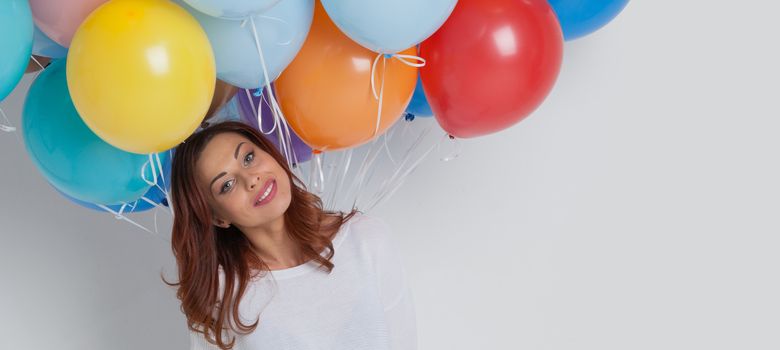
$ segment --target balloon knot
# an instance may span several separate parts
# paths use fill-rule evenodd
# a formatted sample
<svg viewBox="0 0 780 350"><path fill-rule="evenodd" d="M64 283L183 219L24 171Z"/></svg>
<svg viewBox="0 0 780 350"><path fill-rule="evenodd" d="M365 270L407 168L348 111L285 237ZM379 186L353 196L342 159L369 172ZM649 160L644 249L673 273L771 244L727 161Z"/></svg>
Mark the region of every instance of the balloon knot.
<svg viewBox="0 0 780 350"><path fill-rule="evenodd" d="M253 96L257 97L261 97L262 95L262 88L258 88L253 91Z"/></svg>
<svg viewBox="0 0 780 350"><path fill-rule="evenodd" d="M384 54L384 57L387 59L391 59L393 56L393 54Z"/></svg>
<svg viewBox="0 0 780 350"><path fill-rule="evenodd" d="M411 113L406 113L405 116L405 120L409 122L413 121L415 119L415 115Z"/></svg>

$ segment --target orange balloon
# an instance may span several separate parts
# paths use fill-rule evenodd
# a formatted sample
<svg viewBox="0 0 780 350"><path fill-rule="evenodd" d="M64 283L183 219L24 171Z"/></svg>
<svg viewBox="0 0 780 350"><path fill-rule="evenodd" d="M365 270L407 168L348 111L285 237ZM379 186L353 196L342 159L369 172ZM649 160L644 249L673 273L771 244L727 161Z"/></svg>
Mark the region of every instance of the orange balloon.
<svg viewBox="0 0 780 350"><path fill-rule="evenodd" d="M338 29L327 15L320 3L316 0L313 23L303 47L292 62L275 82L277 97L285 117L298 136L316 151L330 151L354 147L367 143L374 138L379 104L372 91L371 82L372 65L378 54L363 47L350 39ZM375 86L378 94L382 85L383 59L386 63L380 127L376 135L382 133L400 118L411 98L416 84L417 68L408 65L395 58L379 58L375 72ZM399 53L409 55L417 55L413 47Z"/></svg>

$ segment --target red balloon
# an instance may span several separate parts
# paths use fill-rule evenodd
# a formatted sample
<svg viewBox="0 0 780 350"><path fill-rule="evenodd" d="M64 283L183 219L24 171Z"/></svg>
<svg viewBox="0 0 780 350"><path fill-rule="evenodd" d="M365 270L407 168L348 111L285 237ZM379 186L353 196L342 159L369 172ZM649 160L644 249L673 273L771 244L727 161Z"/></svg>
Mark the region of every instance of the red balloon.
<svg viewBox="0 0 780 350"><path fill-rule="evenodd" d="M427 64L420 71L426 97L441 127L452 136L463 138L480 136L507 128L520 121L537 108L549 93L558 75L562 59L563 35L554 11L545 0L460 0L448 20L436 33L420 45L420 56L427 60Z"/></svg>

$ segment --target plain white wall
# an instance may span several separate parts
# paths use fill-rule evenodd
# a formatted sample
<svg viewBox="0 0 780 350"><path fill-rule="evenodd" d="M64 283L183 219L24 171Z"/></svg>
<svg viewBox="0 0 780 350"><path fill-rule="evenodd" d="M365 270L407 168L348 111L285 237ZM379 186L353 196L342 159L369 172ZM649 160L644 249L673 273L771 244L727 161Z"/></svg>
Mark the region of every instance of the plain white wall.
<svg viewBox="0 0 780 350"><path fill-rule="evenodd" d="M502 133L464 141L461 156L453 162L438 162L434 157L423 163L391 200L371 213L385 219L394 229L414 291L422 349L780 349L780 281L778 277L780 238L780 109L777 84L780 80L777 5L767 1L708 1L634 0L613 23L591 36L566 44L562 71L553 92L531 117ZM0 311L0 349L185 349L188 345L185 324L172 290L160 283L160 270L173 279L175 267L167 238L171 217L158 212L159 236L151 235L110 217L74 206L54 192L36 171L16 138L18 134L0 134ZM1 105L18 127L20 110L31 76ZM141 215L138 220L153 227L152 215Z"/></svg>

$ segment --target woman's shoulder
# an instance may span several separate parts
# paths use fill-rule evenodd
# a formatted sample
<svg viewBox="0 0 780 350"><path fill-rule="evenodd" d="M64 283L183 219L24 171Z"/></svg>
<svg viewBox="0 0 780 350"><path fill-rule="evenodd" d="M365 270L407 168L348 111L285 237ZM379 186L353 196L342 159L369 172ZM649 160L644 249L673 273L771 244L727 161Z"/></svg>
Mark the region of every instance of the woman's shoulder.
<svg viewBox="0 0 780 350"><path fill-rule="evenodd" d="M347 223L349 227L348 233L352 240L358 241L361 245L367 245L373 247L383 247L387 242L392 231L386 221L377 216L366 214L358 211Z"/></svg>

